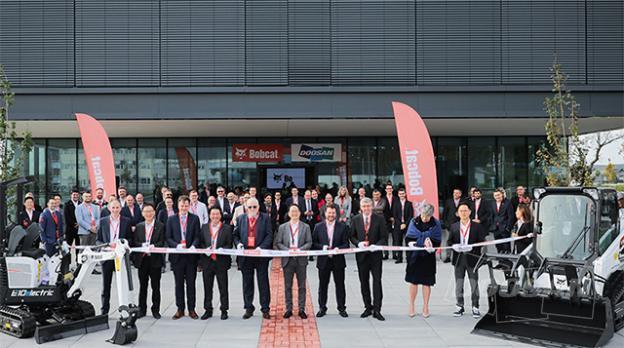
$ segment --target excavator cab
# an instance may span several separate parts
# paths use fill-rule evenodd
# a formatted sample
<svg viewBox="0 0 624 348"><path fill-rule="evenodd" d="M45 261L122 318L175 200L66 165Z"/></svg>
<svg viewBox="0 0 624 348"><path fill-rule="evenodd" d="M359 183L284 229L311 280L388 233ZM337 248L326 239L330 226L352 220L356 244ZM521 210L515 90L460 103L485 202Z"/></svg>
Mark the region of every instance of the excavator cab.
<svg viewBox="0 0 624 348"><path fill-rule="evenodd" d="M619 255L620 240L624 240L618 225L615 191L592 188L567 188L539 188L534 191L534 228L536 235L532 244L519 255L484 253L476 267L487 265L489 269L490 281L488 288L488 312L475 326L473 333L520 341L536 345L597 347L606 344L617 329L621 328L624 315L623 264ZM505 282L499 285L494 274L494 270L503 270Z"/></svg>

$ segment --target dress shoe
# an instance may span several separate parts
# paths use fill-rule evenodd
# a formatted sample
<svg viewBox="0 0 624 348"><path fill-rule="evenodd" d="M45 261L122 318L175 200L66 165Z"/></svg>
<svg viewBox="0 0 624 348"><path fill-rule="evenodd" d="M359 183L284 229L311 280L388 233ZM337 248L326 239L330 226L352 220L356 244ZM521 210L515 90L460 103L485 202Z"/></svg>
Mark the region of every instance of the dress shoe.
<svg viewBox="0 0 624 348"><path fill-rule="evenodd" d="M384 260L388 260L389 259L388 255L385 255L381 258Z"/></svg>
<svg viewBox="0 0 624 348"><path fill-rule="evenodd" d="M177 320L184 316L184 311L181 311L180 310L176 311L176 312L172 318L173 320Z"/></svg>
<svg viewBox="0 0 624 348"><path fill-rule="evenodd" d="M393 263L397 264L401 264L402 262L402 260L397 260Z"/></svg>
<svg viewBox="0 0 624 348"><path fill-rule="evenodd" d="M287 319L291 317L293 313L291 313L293 312L289 310L285 312L283 316L284 319Z"/></svg>
<svg viewBox="0 0 624 348"><path fill-rule="evenodd" d="M267 319L271 319L270 314L269 312L263 312L263 318L269 320Z"/></svg>
<svg viewBox="0 0 624 348"><path fill-rule="evenodd" d="M319 310L316 315L316 317L320 318L325 316L326 314L326 310Z"/></svg>
<svg viewBox="0 0 624 348"><path fill-rule="evenodd" d="M221 312L221 316L220 319L223 320L227 320L228 318L228 312L225 310Z"/></svg>
<svg viewBox="0 0 624 348"><path fill-rule="evenodd" d="M380 321L385 321L385 319L381 313L379 312L374 312L373 315L373 317Z"/></svg>
<svg viewBox="0 0 624 348"><path fill-rule="evenodd" d="M208 310L201 316L201 320L207 320L207 319L212 317L213 315L212 310Z"/></svg>
<svg viewBox="0 0 624 348"><path fill-rule="evenodd" d="M243 319L248 319L252 317L253 315L253 311L251 311L247 310L243 316Z"/></svg>
<svg viewBox="0 0 624 348"><path fill-rule="evenodd" d="M152 314L153 318L158 319L156 320L161 319L161 316L159 312L152 312Z"/></svg>
<svg viewBox="0 0 624 348"><path fill-rule="evenodd" d="M306 312L302 310L301 312L300 310L298 314L301 319L307 319L308 317L306 313L304 313Z"/></svg>
<svg viewBox="0 0 624 348"><path fill-rule="evenodd" d="M361 315L360 317L363 318L365 318L372 315L372 311L370 309L366 309Z"/></svg>
<svg viewBox="0 0 624 348"><path fill-rule="evenodd" d="M99 270L95 269L92 271L92 274L96 275L100 275L101 273Z"/></svg>
<svg viewBox="0 0 624 348"><path fill-rule="evenodd" d="M194 311L189 311L189 317L195 320L199 318L198 314Z"/></svg>
<svg viewBox="0 0 624 348"><path fill-rule="evenodd" d="M344 318L347 318L348 316L347 312L344 310L340 311L339 310L339 315Z"/></svg>

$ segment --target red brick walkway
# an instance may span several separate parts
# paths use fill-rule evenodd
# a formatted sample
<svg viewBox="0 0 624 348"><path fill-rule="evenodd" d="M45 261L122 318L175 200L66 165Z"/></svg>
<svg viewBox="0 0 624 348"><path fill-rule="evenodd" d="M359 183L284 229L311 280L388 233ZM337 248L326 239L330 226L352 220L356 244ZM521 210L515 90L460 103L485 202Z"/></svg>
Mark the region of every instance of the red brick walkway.
<svg viewBox="0 0 624 348"><path fill-rule="evenodd" d="M304 320L300 319L297 314L299 310L297 301L298 285L295 277L293 285L293 316L288 319L283 319L283 315L285 311L284 281L280 258L274 258L272 262L272 267L270 275L271 297L271 320L263 320L258 346L259 348L278 347L316 348L320 346L320 340L313 307L310 295L310 289L306 283L307 291L306 312L308 319Z"/></svg>

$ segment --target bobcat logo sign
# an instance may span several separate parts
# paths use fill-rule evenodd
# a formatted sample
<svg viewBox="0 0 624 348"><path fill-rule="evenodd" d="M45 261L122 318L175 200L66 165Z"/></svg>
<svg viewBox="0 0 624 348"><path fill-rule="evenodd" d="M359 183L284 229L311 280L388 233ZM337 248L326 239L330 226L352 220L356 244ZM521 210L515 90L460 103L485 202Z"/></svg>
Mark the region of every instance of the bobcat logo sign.
<svg viewBox="0 0 624 348"><path fill-rule="evenodd" d="M278 144L233 144L232 149L232 157L234 162L280 162L282 158L283 146Z"/></svg>

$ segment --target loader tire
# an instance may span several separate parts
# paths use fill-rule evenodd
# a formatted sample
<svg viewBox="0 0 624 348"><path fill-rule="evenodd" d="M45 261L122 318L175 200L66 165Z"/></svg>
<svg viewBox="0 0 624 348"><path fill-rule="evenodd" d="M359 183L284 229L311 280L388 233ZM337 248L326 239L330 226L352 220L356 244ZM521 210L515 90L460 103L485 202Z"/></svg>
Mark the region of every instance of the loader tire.
<svg viewBox="0 0 624 348"><path fill-rule="evenodd" d="M620 312L619 317L617 317L618 313L616 311L618 305L624 305L624 275L620 275L620 277L617 277L614 285L610 292L609 296L612 306L613 310L614 328L616 332L624 327L624 313Z"/></svg>

